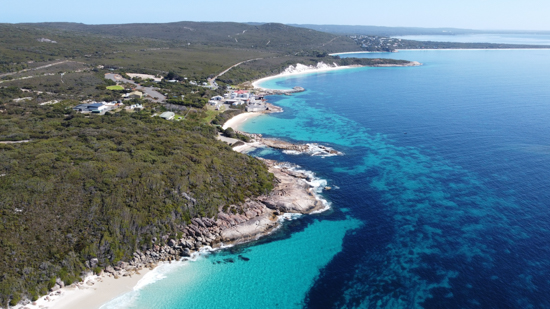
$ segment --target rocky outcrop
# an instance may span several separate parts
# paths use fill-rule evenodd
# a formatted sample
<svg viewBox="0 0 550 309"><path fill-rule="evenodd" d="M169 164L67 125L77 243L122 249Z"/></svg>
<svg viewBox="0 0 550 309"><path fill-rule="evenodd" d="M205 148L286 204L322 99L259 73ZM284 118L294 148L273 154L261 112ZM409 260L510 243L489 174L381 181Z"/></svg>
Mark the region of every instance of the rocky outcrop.
<svg viewBox="0 0 550 309"><path fill-rule="evenodd" d="M108 266L104 269L105 275L117 278L134 274L145 267L152 268L160 262L169 262L181 259L183 257L190 257L192 253L206 246L214 248L231 243L240 243L256 239L271 232L279 225L278 216L284 213L309 213L325 208L323 204L315 195L312 187L308 182L310 177L304 173L280 166L278 162L262 159L268 167L269 171L275 175L275 186L270 194L247 200L242 205L230 205L226 209L221 209L216 218L201 217L192 219L189 224L180 226L180 238L173 235L165 235L160 239L153 238L151 247L147 250L134 252L131 260L127 262L118 262L117 265ZM98 260L94 258L85 263L92 268L98 265ZM53 289L59 289L61 284L57 283Z"/></svg>
<svg viewBox="0 0 550 309"><path fill-rule="evenodd" d="M306 181L309 177L302 173L293 171L286 168L277 168L276 162L268 160L264 160L269 167L270 172L275 173L277 184L270 194L266 196L261 196L257 198L269 208L280 212L293 213L301 213L305 214L325 208L324 204L314 195L312 186Z"/></svg>
<svg viewBox="0 0 550 309"><path fill-rule="evenodd" d="M260 134L252 134L238 131L239 134L247 136L251 138L253 142L259 143L263 145L271 148L278 149L295 152L297 153L310 154L314 156L342 155L344 154L333 149L332 148L314 143L306 144L296 144L276 139L269 138L265 138Z"/></svg>

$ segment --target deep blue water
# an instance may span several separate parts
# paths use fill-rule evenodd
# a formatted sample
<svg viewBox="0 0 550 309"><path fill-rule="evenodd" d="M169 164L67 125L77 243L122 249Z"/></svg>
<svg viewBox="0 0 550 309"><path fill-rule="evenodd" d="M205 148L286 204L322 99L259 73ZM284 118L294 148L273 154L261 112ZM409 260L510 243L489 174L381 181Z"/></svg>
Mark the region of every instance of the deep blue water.
<svg viewBox="0 0 550 309"><path fill-rule="evenodd" d="M156 271L156 279L149 277L146 285L105 307L118 308L306 308L550 308L550 178L546 176L550 165L550 76L550 51L516 50L492 51L411 51L392 54L366 54L361 56L394 58L421 61L424 66L399 68L358 68L289 77L265 82L264 87L304 87L308 91L291 96L269 97L271 102L284 108L284 113L258 117L246 123L241 129L292 141L321 143L342 151L346 155L325 158L286 154L275 150L259 149L250 154L294 163L324 179L336 189L322 193L332 206L330 211L289 221L278 232L255 243L241 246ZM250 262L239 260L238 255L250 257Z"/></svg>

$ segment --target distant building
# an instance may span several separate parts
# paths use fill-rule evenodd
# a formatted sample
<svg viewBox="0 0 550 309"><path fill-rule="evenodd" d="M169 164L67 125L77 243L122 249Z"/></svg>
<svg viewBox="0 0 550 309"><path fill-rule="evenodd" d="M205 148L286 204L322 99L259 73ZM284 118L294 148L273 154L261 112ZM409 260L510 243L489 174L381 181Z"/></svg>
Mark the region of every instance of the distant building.
<svg viewBox="0 0 550 309"><path fill-rule="evenodd" d="M223 100L223 97L221 96L215 96L210 99L214 101L219 101Z"/></svg>
<svg viewBox="0 0 550 309"><path fill-rule="evenodd" d="M45 38L41 38L36 40L39 42L46 43L48 43L56 44L58 42Z"/></svg>
<svg viewBox="0 0 550 309"><path fill-rule="evenodd" d="M166 120L170 120L174 119L175 115L173 112L165 112L161 114L160 117Z"/></svg>

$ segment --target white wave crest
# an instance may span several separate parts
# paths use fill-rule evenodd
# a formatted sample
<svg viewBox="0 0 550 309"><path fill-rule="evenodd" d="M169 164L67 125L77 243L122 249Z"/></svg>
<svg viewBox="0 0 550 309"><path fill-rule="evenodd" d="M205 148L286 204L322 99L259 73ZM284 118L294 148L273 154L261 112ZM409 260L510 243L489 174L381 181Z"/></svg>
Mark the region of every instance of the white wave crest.
<svg viewBox="0 0 550 309"><path fill-rule="evenodd" d="M334 156L343 155L343 153L337 151L330 147L321 145L314 143L308 143L305 145L308 145L308 149L306 152L302 152L293 150L284 150L283 153L291 155L295 155L306 154L313 156L326 157L330 157Z"/></svg>

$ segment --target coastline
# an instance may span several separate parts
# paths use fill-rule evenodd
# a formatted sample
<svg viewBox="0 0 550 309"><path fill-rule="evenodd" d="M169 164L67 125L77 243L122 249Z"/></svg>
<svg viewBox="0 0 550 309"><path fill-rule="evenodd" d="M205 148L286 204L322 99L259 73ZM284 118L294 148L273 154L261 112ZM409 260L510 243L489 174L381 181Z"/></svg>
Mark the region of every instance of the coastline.
<svg viewBox="0 0 550 309"><path fill-rule="evenodd" d="M96 309L123 295L133 291L140 285L140 281L160 263L173 261L177 262L182 258L191 257L198 252L219 250L225 246L249 242L270 234L277 230L285 220L306 214L317 214L330 209L330 204L319 195L327 184L326 180L317 179L313 172L300 170L298 166L282 162L260 159L268 166L268 170L275 175L277 184L270 194L247 200L243 205L230 205L230 208L243 210L241 215L220 211L217 220L206 218L195 218L184 230L182 239L170 239L165 246L154 245L150 250L134 253L134 259L115 268L109 267L99 276L89 275L83 281L53 291L34 302L10 307L17 309L43 309L47 308L70 309L75 308ZM240 128L246 121L268 113L282 112L281 108L269 104L270 110L263 112L252 112L239 114L226 121L222 127ZM294 72L267 77L259 80L255 83L284 76L306 74L359 67L357 65L337 67L311 68L305 71ZM234 150L243 153L258 147L264 147L263 141L236 146ZM283 143L283 147L303 147L301 146L275 140L278 143Z"/></svg>
<svg viewBox="0 0 550 309"><path fill-rule="evenodd" d="M262 112L246 112L237 115L231 118L225 122L222 126L224 130L230 127L236 130L240 128L245 122L251 119L266 114Z"/></svg>
<svg viewBox="0 0 550 309"><path fill-rule="evenodd" d="M307 66L303 65L297 70L288 70L282 73L266 77L253 81L252 85L255 89L267 91L272 90L282 90L280 89L271 89L262 87L259 85L269 80L275 79L283 77L305 75L315 73L324 73L324 72L362 67L362 66L353 65L349 66L331 66L327 65L319 67Z"/></svg>
<svg viewBox="0 0 550 309"><path fill-rule="evenodd" d="M147 268L143 268L137 273L128 276L124 276L117 279L113 276L109 275L105 273L99 276L93 275L87 276L84 281L65 287L40 298L36 301L25 305L20 304L9 308L20 309L39 309L51 308L60 309L72 309L76 308L83 309L97 309L112 300L126 293L133 291L139 281L145 277L151 270Z"/></svg>
<svg viewBox="0 0 550 309"><path fill-rule="evenodd" d="M389 64L367 65L357 65L339 66L335 64L333 65L329 65L322 62L319 62L317 66L307 66L300 64L296 64L296 66L292 66L292 65L283 72L275 75L269 76L256 80L251 83L254 89L262 91L272 91L281 92L290 91L292 90L274 89L267 88L259 86L263 83L267 81L284 77L306 75L331 71L349 69L365 67L400 67L421 66L422 64L416 61L410 61L405 64ZM365 53L363 52L350 52L349 54L360 53ZM349 53L340 53L338 54L330 54L332 55L347 54Z"/></svg>

